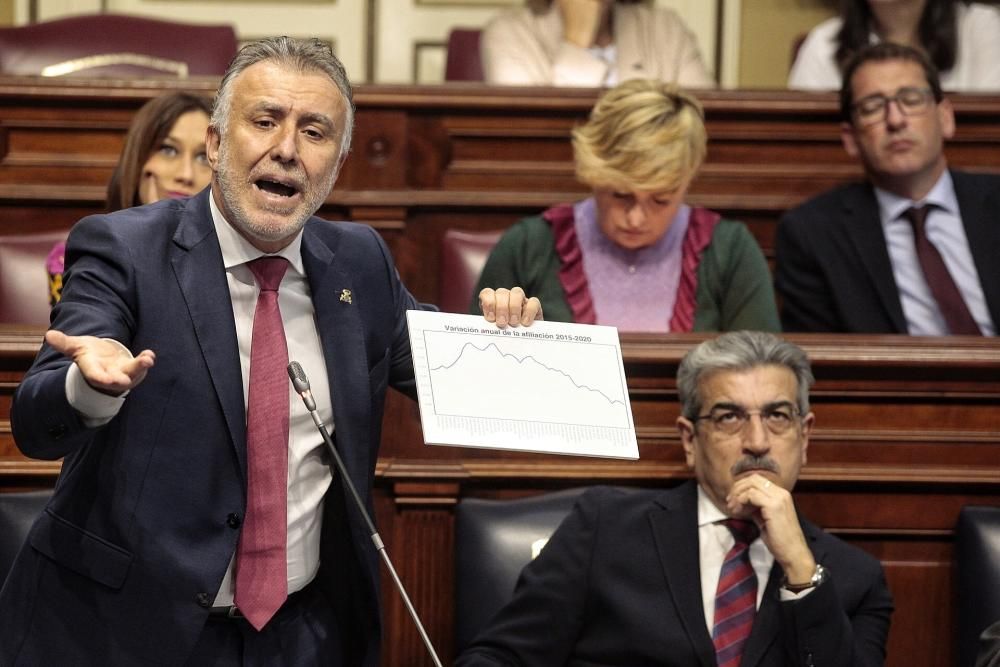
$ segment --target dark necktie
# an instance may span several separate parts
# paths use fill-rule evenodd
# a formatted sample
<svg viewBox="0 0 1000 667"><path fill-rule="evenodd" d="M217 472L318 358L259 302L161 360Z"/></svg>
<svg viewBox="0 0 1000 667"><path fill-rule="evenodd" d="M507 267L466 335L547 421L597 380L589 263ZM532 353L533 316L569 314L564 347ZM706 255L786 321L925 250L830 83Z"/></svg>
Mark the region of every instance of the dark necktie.
<svg viewBox="0 0 1000 667"><path fill-rule="evenodd" d="M757 538L759 531L755 523L746 520L728 519L724 523L734 536L735 543L726 555L721 571L715 598L715 610L712 634L718 667L737 667L741 660L746 642L751 632L756 612L757 578L749 559L749 545Z"/></svg>
<svg viewBox="0 0 1000 667"><path fill-rule="evenodd" d="M969 311L960 292L937 249L931 244L926 235L925 223L931 204L920 207L910 208L902 214L913 226L916 253L927 283L951 334L981 335L981 331Z"/></svg>
<svg viewBox="0 0 1000 667"><path fill-rule="evenodd" d="M289 430L289 382L286 371L288 353L278 301L278 288L288 265L282 257L263 257L248 263L260 289L254 315L253 324L247 412L247 506L235 562L235 604L251 624L259 630L267 623L287 598L287 453Z"/></svg>

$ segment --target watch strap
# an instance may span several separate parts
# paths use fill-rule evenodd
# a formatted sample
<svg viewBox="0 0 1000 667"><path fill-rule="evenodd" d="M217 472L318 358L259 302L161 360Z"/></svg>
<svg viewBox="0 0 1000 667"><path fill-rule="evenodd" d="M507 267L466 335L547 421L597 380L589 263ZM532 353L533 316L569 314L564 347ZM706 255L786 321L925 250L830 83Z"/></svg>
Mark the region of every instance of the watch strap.
<svg viewBox="0 0 1000 667"><path fill-rule="evenodd" d="M787 576L782 583L782 588L793 593L800 593L808 589L817 587L825 581L828 575L827 569L817 562L816 568L812 576L808 582L800 584L792 584L787 581Z"/></svg>

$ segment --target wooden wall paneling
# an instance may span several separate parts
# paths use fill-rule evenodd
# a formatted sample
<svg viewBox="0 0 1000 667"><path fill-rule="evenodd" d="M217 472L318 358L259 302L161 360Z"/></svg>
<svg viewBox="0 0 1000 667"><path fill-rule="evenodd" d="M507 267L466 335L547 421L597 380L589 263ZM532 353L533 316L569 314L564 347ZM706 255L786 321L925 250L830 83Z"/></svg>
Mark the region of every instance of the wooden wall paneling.
<svg viewBox="0 0 1000 667"><path fill-rule="evenodd" d="M393 494L396 505L391 553L401 555L393 558L401 580L443 664L449 664L453 661L452 638L454 583L453 509L460 488L456 483L424 482L416 481L394 483ZM390 626L397 629L394 641L387 643L383 663L387 665L433 664L427 655L425 646L393 583L383 576L384 615Z"/></svg>
<svg viewBox="0 0 1000 667"><path fill-rule="evenodd" d="M60 468L60 462L37 461L26 459L16 447L11 433L10 410L13 393L35 355L41 343L42 331L35 328L0 325L0 490L5 490L51 487Z"/></svg>

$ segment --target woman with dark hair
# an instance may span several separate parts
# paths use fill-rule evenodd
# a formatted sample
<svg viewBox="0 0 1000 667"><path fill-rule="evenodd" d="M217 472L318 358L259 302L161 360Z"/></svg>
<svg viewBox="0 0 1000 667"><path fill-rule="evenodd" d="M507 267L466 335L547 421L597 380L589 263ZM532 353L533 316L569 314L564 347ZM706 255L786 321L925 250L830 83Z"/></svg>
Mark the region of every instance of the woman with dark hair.
<svg viewBox="0 0 1000 667"><path fill-rule="evenodd" d="M574 86L583 87L612 86L627 79L646 78L675 83L687 87L714 87L715 83L703 63L694 35L675 12L643 0L528 0L527 6L506 12L494 18L482 32L481 57L486 82L492 84Z"/></svg>
<svg viewBox="0 0 1000 667"><path fill-rule="evenodd" d="M814 27L802 44L789 76L789 87L798 89L833 90L840 88L843 65L861 48L876 42L891 42L922 49L940 72L942 85L947 90L971 92L1000 90L1000 8L982 3L969 3L956 0L841 0L841 14Z"/></svg>
<svg viewBox="0 0 1000 667"><path fill-rule="evenodd" d="M207 160L205 139L211 111L211 101L201 96L185 92L172 92L150 100L136 113L126 136L123 149L109 182L106 198L107 211L114 211L167 199L192 196L209 184L212 173ZM46 262L50 280L50 300L54 306L61 296L65 243L60 241L51 251Z"/></svg>

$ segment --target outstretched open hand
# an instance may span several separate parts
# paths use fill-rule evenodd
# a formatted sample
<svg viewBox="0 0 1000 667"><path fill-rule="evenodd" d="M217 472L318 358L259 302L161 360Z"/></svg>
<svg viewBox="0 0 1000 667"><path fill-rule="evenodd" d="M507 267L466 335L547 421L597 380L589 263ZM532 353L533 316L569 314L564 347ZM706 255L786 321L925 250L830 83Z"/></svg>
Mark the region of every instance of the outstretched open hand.
<svg viewBox="0 0 1000 667"><path fill-rule="evenodd" d="M133 388L143 381L148 371L155 364L155 353L150 350L144 350L134 357L126 348L115 341L91 336L71 336L54 329L46 332L45 340L48 345L70 358L77 364L84 378L91 387L105 394L117 396Z"/></svg>

